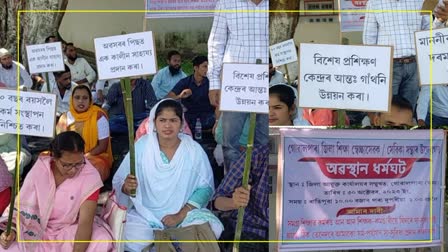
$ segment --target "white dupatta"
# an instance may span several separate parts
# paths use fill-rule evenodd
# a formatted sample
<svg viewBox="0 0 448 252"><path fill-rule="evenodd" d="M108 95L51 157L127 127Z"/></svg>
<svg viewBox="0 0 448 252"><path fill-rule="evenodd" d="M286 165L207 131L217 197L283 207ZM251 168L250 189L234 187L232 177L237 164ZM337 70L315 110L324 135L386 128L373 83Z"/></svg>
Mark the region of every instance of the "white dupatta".
<svg viewBox="0 0 448 252"><path fill-rule="evenodd" d="M156 111L160 103L168 99L163 99L152 108L149 117L149 132L138 140L135 144L136 174L138 185L135 198L130 198L137 212L142 216L150 223L157 224L157 226L164 227L160 220L165 216L177 213L186 203L196 189L203 187L210 187L213 191L214 187L212 170L207 156L200 145L189 136L180 132L178 136L181 142L169 164L164 164L161 156L157 134L154 130L155 125L154 120ZM129 197L121 192L121 188L127 175L129 174L129 152L120 166L113 180L114 187L117 193L118 200L123 204L127 203Z"/></svg>

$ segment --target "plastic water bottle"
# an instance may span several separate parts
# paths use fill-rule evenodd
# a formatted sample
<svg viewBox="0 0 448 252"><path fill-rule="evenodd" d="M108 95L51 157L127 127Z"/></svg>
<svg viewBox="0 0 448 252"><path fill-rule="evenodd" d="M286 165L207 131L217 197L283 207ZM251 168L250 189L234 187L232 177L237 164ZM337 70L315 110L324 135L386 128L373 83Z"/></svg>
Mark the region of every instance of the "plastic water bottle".
<svg viewBox="0 0 448 252"><path fill-rule="evenodd" d="M202 127L201 123L200 118L198 118L196 119L195 128L195 133L194 135L196 140L201 140L202 138Z"/></svg>

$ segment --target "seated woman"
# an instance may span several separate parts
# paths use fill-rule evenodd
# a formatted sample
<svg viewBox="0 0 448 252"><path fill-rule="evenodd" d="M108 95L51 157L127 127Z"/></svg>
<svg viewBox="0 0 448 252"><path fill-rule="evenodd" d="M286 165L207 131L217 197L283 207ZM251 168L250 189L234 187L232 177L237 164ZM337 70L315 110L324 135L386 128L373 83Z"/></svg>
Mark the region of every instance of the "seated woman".
<svg viewBox="0 0 448 252"><path fill-rule="evenodd" d="M109 124L106 114L102 109L95 105L93 105L92 95L88 86L84 85L79 85L73 88L69 111L61 115L61 116L56 127L56 133L58 134L65 131L75 131L81 135L85 142L85 149L86 157L99 172L101 176L102 181L104 181L109 177L113 159L110 140Z"/></svg>
<svg viewBox="0 0 448 252"><path fill-rule="evenodd" d="M309 126L310 124L303 117L303 109L296 107L296 102L297 94L295 89L291 86L284 84L278 84L269 88L269 126Z"/></svg>
<svg viewBox="0 0 448 252"><path fill-rule="evenodd" d="M182 106L173 99L166 99L161 101L153 107L150 113L149 133L140 138L135 145L135 176L130 175L130 158L128 153L125 157L113 179L113 186L120 204L127 205L129 199L133 202L133 207L128 207L127 219L124 230L124 240L154 240L153 231L176 227L184 227L208 223L207 230L218 239L223 229L222 224L212 212L205 208L212 196L214 191L213 173L207 156L200 145L180 130L185 122L182 118ZM130 242L125 244L125 250L132 251L140 251L150 244L143 242ZM129 197L130 191L136 189L136 197Z"/></svg>
<svg viewBox="0 0 448 252"><path fill-rule="evenodd" d="M0 215L1 217L3 212L9 204L10 203L11 189L11 188L13 184L12 177L8 170L8 168L6 164L2 158L0 156Z"/></svg>
<svg viewBox="0 0 448 252"><path fill-rule="evenodd" d="M50 145L51 156L40 156L28 174L20 191L20 240L35 240L53 241L60 240L64 241L71 240L80 241L113 240L109 226L95 215L99 190L103 184L97 171L84 156L84 142L81 136L75 132L68 131L57 135ZM14 242L17 233L13 229L7 237L4 231L0 237L1 251L114 251L114 243L102 242L87 242L83 243L63 242L52 243L46 242L35 243ZM3 216L0 220L0 229L4 230L8 218Z"/></svg>

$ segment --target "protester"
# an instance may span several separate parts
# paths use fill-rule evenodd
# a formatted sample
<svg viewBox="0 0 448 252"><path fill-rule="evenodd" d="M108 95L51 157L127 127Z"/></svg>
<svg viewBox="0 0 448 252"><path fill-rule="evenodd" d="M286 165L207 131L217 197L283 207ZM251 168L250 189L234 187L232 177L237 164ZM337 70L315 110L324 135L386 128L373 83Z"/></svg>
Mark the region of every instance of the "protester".
<svg viewBox="0 0 448 252"><path fill-rule="evenodd" d="M140 242L126 242L125 249L129 251L140 251L150 243L141 241L154 239L153 231L167 228L184 227L209 223L209 232L213 232L215 237L219 238L223 228L219 220L206 207L213 194L214 189L213 174L208 158L201 146L190 137L181 132L182 124L186 123L182 119L182 106L173 99L166 99L161 101L153 107L150 113L150 131L135 143L135 175L130 175L129 154L125 157L113 179L113 185L120 203L127 206L130 199L133 206L128 211L124 232L124 240ZM131 190L136 190L136 197L129 198Z"/></svg>
<svg viewBox="0 0 448 252"><path fill-rule="evenodd" d="M8 168L2 158L0 156L0 215L1 217L3 212L9 204L10 203L11 191L11 187L13 186L13 182L12 177L8 170Z"/></svg>
<svg viewBox="0 0 448 252"><path fill-rule="evenodd" d="M105 222L95 216L99 191L103 184L97 171L84 156L84 141L78 133L69 131L57 135L50 145L51 156L41 156L28 174L20 191L20 240L25 241L66 241L70 240L81 241L90 241L101 240L102 242L85 242L81 243L65 242L16 242L16 229L11 230L9 237L4 231L0 237L1 251L114 251L113 243L104 241L112 240L111 230ZM2 217L0 221L2 230L5 230L7 217ZM16 218L12 218L14 223Z"/></svg>
<svg viewBox="0 0 448 252"><path fill-rule="evenodd" d="M103 181L104 181L109 177L113 159L110 140L109 123L106 114L102 109L95 105L93 106L92 95L88 86L84 85L79 85L73 88L69 111L63 114L60 118L56 127L56 132L58 133L66 131L76 131L81 135L85 142L85 153L86 157L99 172Z"/></svg>
<svg viewBox="0 0 448 252"><path fill-rule="evenodd" d="M413 121L413 109L411 103L400 96L396 95L392 97L391 108L391 112L384 112L376 113L374 120L374 126L381 127L411 127L415 125Z"/></svg>
<svg viewBox="0 0 448 252"><path fill-rule="evenodd" d="M167 59L167 66L159 70L152 80L152 85L158 100L165 98L168 94L179 81L188 76L181 70L181 54L177 51L173 50L173 51L168 52Z"/></svg>
<svg viewBox="0 0 448 252"><path fill-rule="evenodd" d="M272 86L277 84L286 83L285 79L284 74L276 69L276 67L273 67L272 60L273 59L269 58L269 86Z"/></svg>
<svg viewBox="0 0 448 252"><path fill-rule="evenodd" d="M221 75L223 63L238 63L255 64L258 58L264 64L268 64L269 28L269 1L265 0L252 0L248 1L232 0L219 0L216 5L213 23L208 42L208 49L209 69L208 74L210 82L209 98L212 105L216 107L219 105L221 82ZM239 140L242 132L245 121L249 117L249 113L229 112L222 112L223 126L223 146L225 165L228 168L232 162L238 159L241 153ZM264 145L268 143L268 115L264 114L258 114L256 121L254 145Z"/></svg>
<svg viewBox="0 0 448 252"><path fill-rule="evenodd" d="M69 67L65 65L64 71L52 72L54 82L50 81L50 92L56 94L57 99L56 116L59 117L64 113L69 110L69 105L72 93L72 90L77 84L71 81L71 72ZM43 92L47 92L47 89L45 87L40 90Z"/></svg>
<svg viewBox="0 0 448 252"><path fill-rule="evenodd" d="M85 58L78 57L77 53L76 48L73 43L67 43L65 49L65 53L66 57L65 64L70 68L72 77L72 81L78 84L85 84L91 87L96 78L96 73Z"/></svg>
<svg viewBox="0 0 448 252"><path fill-rule="evenodd" d="M32 80L29 74L23 65L20 63L12 60L12 54L8 50L4 48L0 48L0 83L4 83L7 87L16 89L18 84L20 89L24 90L32 88ZM17 68L20 68L19 80L17 80L17 72L18 72Z"/></svg>

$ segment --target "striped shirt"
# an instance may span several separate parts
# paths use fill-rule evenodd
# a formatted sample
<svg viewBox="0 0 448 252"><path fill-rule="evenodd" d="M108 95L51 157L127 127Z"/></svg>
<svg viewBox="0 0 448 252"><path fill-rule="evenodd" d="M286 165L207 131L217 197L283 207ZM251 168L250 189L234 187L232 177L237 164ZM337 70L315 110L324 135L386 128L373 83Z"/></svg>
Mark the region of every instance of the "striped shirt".
<svg viewBox="0 0 448 252"><path fill-rule="evenodd" d="M427 30L430 28L430 15L420 15L420 11L422 7L423 0L369 0L367 4L366 10L372 10L377 12L367 12L365 17L363 37L363 43L367 45L389 45L394 47L394 58L399 58L412 56L416 55L414 31ZM390 12L392 11L399 11L397 12Z"/></svg>
<svg viewBox="0 0 448 252"><path fill-rule="evenodd" d="M268 196L269 192L268 177L269 149L268 145L255 146L253 150L249 180L249 184L251 185L250 198L249 202L245 210L243 225L243 233L247 232L258 235L258 236L267 238L269 225L269 207ZM234 190L242 185L242 180L245 162L246 153L244 152L236 161L232 163L228 172L215 192L214 199L218 197L226 197L231 198ZM236 225L238 210L234 210L231 215L231 218L235 221L231 224Z"/></svg>
<svg viewBox="0 0 448 252"><path fill-rule="evenodd" d="M257 59L261 59L264 64L268 64L269 28L269 17L268 12L269 4L269 0L263 0L257 5L250 0L219 0L217 3L213 23L208 42L208 58L209 62L208 69L208 77L210 81L210 90L220 89L220 77L223 63L246 63L255 64Z"/></svg>

